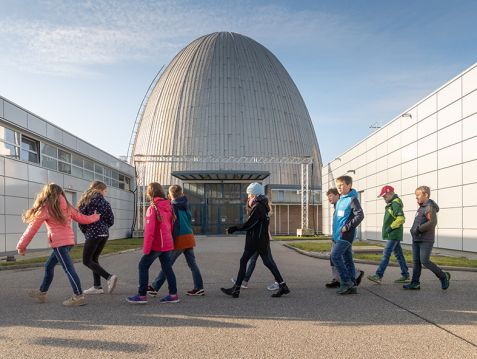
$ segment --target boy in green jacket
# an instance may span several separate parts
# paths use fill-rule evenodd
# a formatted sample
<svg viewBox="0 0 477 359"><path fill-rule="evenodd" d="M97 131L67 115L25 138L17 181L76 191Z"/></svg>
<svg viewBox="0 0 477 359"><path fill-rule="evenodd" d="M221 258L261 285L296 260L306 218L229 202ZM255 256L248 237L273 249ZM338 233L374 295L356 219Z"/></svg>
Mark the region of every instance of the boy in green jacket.
<svg viewBox="0 0 477 359"><path fill-rule="evenodd" d="M402 283L409 282L409 272L406 262L400 243L403 239L403 225L405 221L402 202L398 195L394 193L394 187L387 185L382 188L382 189L378 197L382 197L386 203L382 232L382 238L387 240L381 261L375 274L367 277L371 281L381 284L384 273L389 263L390 257L393 252L401 268L401 277L394 282L397 283Z"/></svg>

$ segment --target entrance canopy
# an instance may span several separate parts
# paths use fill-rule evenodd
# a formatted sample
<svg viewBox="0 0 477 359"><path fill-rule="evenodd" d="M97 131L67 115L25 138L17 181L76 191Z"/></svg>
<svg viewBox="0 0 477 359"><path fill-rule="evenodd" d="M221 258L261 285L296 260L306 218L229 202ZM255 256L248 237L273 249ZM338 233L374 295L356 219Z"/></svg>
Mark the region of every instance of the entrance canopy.
<svg viewBox="0 0 477 359"><path fill-rule="evenodd" d="M233 170L213 171L204 170L202 171L174 171L170 174L175 177L183 181L251 181L262 181L267 178L271 173L267 171L231 171Z"/></svg>

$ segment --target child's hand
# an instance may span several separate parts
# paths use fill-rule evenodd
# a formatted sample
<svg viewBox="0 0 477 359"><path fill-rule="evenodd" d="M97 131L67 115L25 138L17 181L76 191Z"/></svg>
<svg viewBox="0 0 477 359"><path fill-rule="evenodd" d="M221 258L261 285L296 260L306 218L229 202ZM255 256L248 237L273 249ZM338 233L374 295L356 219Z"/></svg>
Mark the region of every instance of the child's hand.
<svg viewBox="0 0 477 359"><path fill-rule="evenodd" d="M98 216L101 216L101 213L98 213L95 209L94 214L100 215Z"/></svg>
<svg viewBox="0 0 477 359"><path fill-rule="evenodd" d="M348 230L346 228L344 225L341 229L341 232L344 233Z"/></svg>
<svg viewBox="0 0 477 359"><path fill-rule="evenodd" d="M19 255L24 256L26 251L27 250L23 249L17 248L17 251Z"/></svg>

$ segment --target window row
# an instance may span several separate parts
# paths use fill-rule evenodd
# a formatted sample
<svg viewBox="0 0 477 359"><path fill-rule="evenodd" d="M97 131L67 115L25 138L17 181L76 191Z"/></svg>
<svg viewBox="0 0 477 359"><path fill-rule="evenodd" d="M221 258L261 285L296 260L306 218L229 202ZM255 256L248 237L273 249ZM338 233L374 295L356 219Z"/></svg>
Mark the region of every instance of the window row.
<svg viewBox="0 0 477 359"><path fill-rule="evenodd" d="M69 152L55 146L36 140L14 130L0 126L0 155L7 157L18 159L28 162L39 164L43 167L88 180L98 180L103 182L110 186L127 190L130 188L130 178L122 174L115 170L102 165L77 154Z"/></svg>

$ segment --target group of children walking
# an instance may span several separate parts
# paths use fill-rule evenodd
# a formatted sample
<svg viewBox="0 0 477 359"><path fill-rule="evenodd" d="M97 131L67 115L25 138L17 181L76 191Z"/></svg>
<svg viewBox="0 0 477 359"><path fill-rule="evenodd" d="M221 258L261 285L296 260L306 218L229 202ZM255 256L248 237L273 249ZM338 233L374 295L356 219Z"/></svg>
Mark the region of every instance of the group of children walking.
<svg viewBox="0 0 477 359"><path fill-rule="evenodd" d="M431 253L435 238L435 228L437 224L437 214L439 207L430 197L430 188L426 186L420 186L415 191L418 208L410 231L412 238L413 273L411 278L401 244L403 237L403 226L405 219L402 202L392 186L386 185L381 190L378 196L383 198L386 203L382 231L382 237L386 242L381 260L375 274L368 276L368 280L380 285L391 256L393 252L401 270L401 277L393 282L403 284L403 289L410 290L419 290L422 266L431 270L441 282L441 287L444 291L449 287L450 273L445 272L430 260ZM363 271L357 276L352 253L352 244L356 235L356 228L364 218L364 214L357 197L357 193L352 187L352 178L348 176L341 176L336 179L337 188L332 188L327 191L328 200L335 208L333 219L331 260L333 280L325 285L329 288L337 288L337 294L357 294L357 287L360 283Z"/></svg>
<svg viewBox="0 0 477 359"><path fill-rule="evenodd" d="M86 304L85 294L101 294L105 291L101 284L101 277L107 281L106 293L113 293L118 281L118 275L107 272L99 263L99 257L109 237L109 229L114 223L114 216L110 205L106 200L107 186L99 181L94 181L82 196L76 209L69 203L61 187L55 184L47 184L37 196L32 207L24 213L23 220L29 224L17 245L18 254L24 255L28 245L44 222L47 228L49 244L53 251L45 264L44 278L39 288L27 292L39 302L45 302L48 290L53 280L55 266L59 263L67 275L73 290L73 295L62 303L66 306L80 306ZM179 185L169 186L167 197L160 183L154 182L147 185L147 195L150 201L145 220L143 255L139 262L139 284L137 293L126 298L128 302L134 304L144 304L148 302L147 295L155 297L166 280L168 285L168 294L160 299L160 303L176 303L180 301L177 292L176 278L172 266L178 257L183 254L192 273L194 287L185 294L192 296L203 296L205 292L202 277L194 256L195 239L193 234L191 216L187 199ZM418 187L415 192L417 202L419 206L411 229L413 257L413 271L411 280L400 242L403 238L403 224L405 220L402 201L391 186L384 186L379 194L386 202L382 233L382 238L387 240L381 261L374 275L367 276L369 280L380 285L393 252L401 268L401 277L394 282L404 284L403 289L414 290L420 289L420 278L422 266L428 268L440 279L442 290L449 287L450 273L443 271L429 259L434 242L439 207L430 197L430 188L425 186ZM356 190L352 188L352 177L342 176L336 179L337 188L328 189L327 195L329 202L334 205L331 259L333 278L325 287L336 288L339 295L356 293L364 272L356 269L353 259L352 244L356 236L356 231L364 216ZM247 206L250 211L249 219L241 225L229 227L226 232L246 231L245 249L241 258L239 270L233 286L229 288L221 288L222 292L235 298L239 297L241 288L246 288L258 255L275 278L275 283L267 288L274 291L271 297L280 297L290 292L271 254L269 226L270 204L260 183L252 183L247 188ZM83 292L80 281L69 253L75 244L74 234L71 227L71 219L77 222L86 239L84 246L83 264L93 271L93 286ZM161 271L149 285L149 269L157 258L161 264Z"/></svg>

